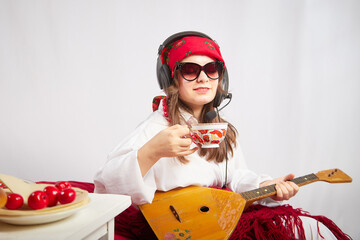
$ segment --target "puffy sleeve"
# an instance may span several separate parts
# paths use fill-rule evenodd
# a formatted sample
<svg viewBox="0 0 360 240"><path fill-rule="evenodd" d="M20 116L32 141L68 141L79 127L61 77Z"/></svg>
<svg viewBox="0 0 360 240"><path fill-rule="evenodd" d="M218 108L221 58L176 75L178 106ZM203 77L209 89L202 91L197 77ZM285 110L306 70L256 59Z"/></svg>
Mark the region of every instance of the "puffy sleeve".
<svg viewBox="0 0 360 240"><path fill-rule="evenodd" d="M108 160L101 169L99 169L94 178L95 190L96 193L103 193L122 194L131 196L133 204L141 204L151 202L154 196L156 189L156 183L154 174L151 168L143 178L137 160L137 152L141 147L161 130L167 127L167 122L159 113L155 112L150 115L150 117L137 127L133 133L119 144L108 156Z"/></svg>

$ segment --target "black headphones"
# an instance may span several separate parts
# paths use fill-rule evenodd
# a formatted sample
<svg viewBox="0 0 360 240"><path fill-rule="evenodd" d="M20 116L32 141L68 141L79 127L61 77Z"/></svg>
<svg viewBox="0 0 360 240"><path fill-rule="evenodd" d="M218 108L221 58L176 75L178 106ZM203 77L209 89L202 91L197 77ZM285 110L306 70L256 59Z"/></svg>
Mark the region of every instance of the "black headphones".
<svg viewBox="0 0 360 240"><path fill-rule="evenodd" d="M215 42L212 38L203 33L194 31L185 31L174 34L169 37L159 46L156 70L158 82L161 89L167 88L172 84L173 80L169 66L166 64L162 64L161 59L161 54L164 48L169 45L169 44L187 36L197 36L207 38ZM226 66L223 73L222 86L226 93L227 93L229 85L229 79L228 74ZM214 100L213 106L218 107L225 98L229 98L229 94L222 94L217 93Z"/></svg>

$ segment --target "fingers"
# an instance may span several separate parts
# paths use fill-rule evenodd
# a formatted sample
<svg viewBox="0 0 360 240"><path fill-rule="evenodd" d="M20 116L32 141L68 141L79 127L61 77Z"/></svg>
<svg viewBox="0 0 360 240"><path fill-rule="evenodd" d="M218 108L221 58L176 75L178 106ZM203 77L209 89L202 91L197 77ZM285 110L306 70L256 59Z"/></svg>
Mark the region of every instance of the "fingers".
<svg viewBox="0 0 360 240"><path fill-rule="evenodd" d="M179 152L179 156L185 156L190 155L197 151L198 149L198 147L194 147L193 149L189 149L185 151Z"/></svg>
<svg viewBox="0 0 360 240"><path fill-rule="evenodd" d="M288 200L292 197L296 195L299 190L299 188L295 183L288 181L286 182L281 182L277 183L275 187L277 192L276 199L277 200Z"/></svg>
<svg viewBox="0 0 360 240"><path fill-rule="evenodd" d="M299 189L300 189L298 185L293 182L288 182L292 187L293 191L293 195L291 196L294 196L298 193Z"/></svg>
<svg viewBox="0 0 360 240"><path fill-rule="evenodd" d="M289 174L283 177L283 181L287 181L291 180L296 176L292 173L290 174Z"/></svg>
<svg viewBox="0 0 360 240"><path fill-rule="evenodd" d="M190 129L186 126L179 125L175 125L171 127L170 127L172 132L173 140L171 146L172 144L174 148L173 151L174 152L176 156L186 156L191 154L197 151L197 147L190 149L190 147L193 142L190 136Z"/></svg>
<svg viewBox="0 0 360 240"><path fill-rule="evenodd" d="M190 131L189 127L181 125L175 125L171 127L170 127L173 132L174 135L178 142L179 146L184 147L189 147L192 143L193 142L190 135Z"/></svg>
<svg viewBox="0 0 360 240"><path fill-rule="evenodd" d="M180 139L179 140L179 146L181 147L185 147L189 148L192 143L192 139L190 138L182 138Z"/></svg>
<svg viewBox="0 0 360 240"><path fill-rule="evenodd" d="M156 155L157 158L168 157L186 156L191 154L198 150L196 148L190 149L192 142L191 138L186 136L190 134L190 130L187 126L175 125L165 129L161 131L151 139L149 141L147 145L152 146L147 149L152 149L153 154L151 155Z"/></svg>
<svg viewBox="0 0 360 240"><path fill-rule="evenodd" d="M178 125L175 125L171 127L174 131L174 132L177 136L182 137L190 134L190 130L188 126L185 126L177 124Z"/></svg>
<svg viewBox="0 0 360 240"><path fill-rule="evenodd" d="M277 196L277 197L283 200L289 200L292 193L293 192L291 188L286 185L289 185L285 182L283 182L276 184Z"/></svg>

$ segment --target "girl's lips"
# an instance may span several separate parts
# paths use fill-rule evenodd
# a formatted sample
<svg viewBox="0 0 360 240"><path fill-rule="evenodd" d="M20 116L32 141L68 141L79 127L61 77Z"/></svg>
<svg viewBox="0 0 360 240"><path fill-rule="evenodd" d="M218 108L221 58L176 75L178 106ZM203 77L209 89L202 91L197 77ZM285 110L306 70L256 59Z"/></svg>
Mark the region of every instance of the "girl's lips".
<svg viewBox="0 0 360 240"><path fill-rule="evenodd" d="M211 88L203 87L200 87L196 88L193 90L199 93L207 93L210 89Z"/></svg>
<svg viewBox="0 0 360 240"><path fill-rule="evenodd" d="M211 89L207 87L199 87L194 89L196 91L205 91Z"/></svg>

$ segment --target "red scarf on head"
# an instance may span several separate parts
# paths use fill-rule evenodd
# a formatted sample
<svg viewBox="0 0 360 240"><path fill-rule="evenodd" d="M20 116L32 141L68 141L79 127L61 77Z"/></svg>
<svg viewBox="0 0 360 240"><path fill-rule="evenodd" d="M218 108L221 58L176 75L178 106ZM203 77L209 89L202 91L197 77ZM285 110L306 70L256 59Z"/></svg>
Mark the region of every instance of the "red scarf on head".
<svg viewBox="0 0 360 240"><path fill-rule="evenodd" d="M204 55L217 60L224 62L218 45L213 41L207 38L200 37L194 36L189 36L181 39L170 44L164 48L161 54L161 60L162 64L167 64L172 72L172 78L174 75L175 66L183 59L188 56L195 55Z"/></svg>

